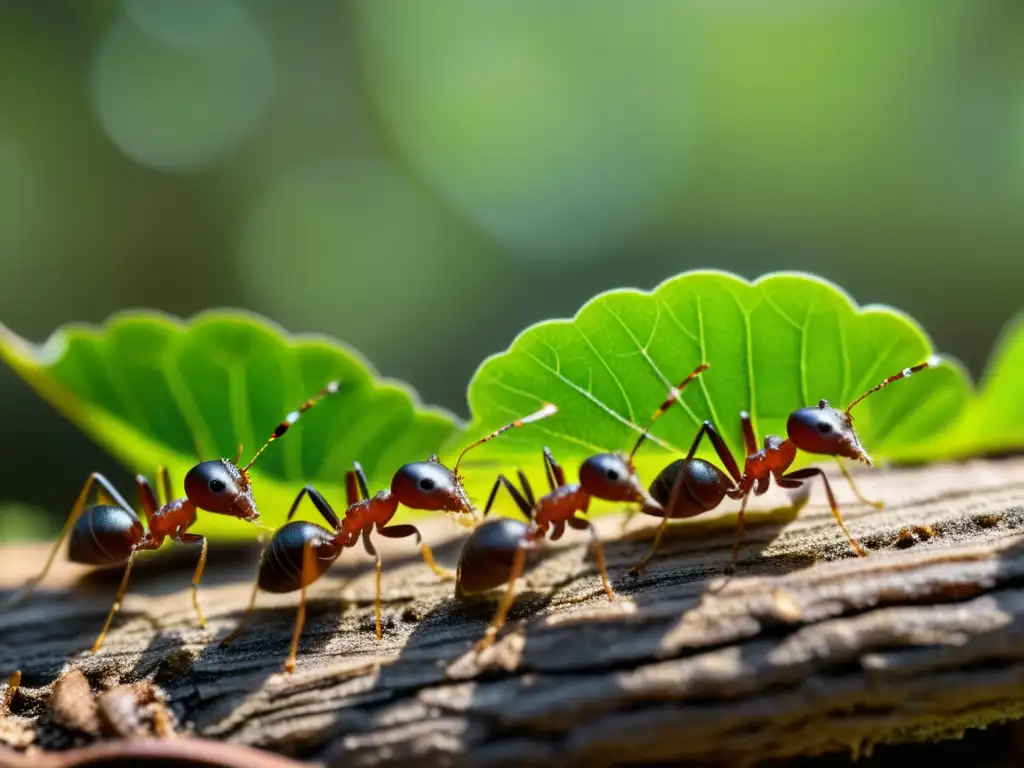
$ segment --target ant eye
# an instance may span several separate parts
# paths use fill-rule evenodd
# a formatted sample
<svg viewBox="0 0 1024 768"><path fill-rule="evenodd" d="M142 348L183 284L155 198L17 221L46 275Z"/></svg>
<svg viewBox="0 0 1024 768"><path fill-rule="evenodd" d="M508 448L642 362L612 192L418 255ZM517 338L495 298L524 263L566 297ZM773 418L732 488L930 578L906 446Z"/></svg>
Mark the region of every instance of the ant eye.
<svg viewBox="0 0 1024 768"><path fill-rule="evenodd" d="M218 479L212 479L209 483L209 489L215 493L219 493L226 489L226 484L222 480Z"/></svg>
<svg viewBox="0 0 1024 768"><path fill-rule="evenodd" d="M817 428L820 433L825 434L832 432L832 426L829 422L825 421L818 421Z"/></svg>
<svg viewBox="0 0 1024 768"><path fill-rule="evenodd" d="M606 478L610 481L616 482L620 480L620 474L616 469L612 468L608 468L605 473Z"/></svg>
<svg viewBox="0 0 1024 768"><path fill-rule="evenodd" d="M431 491L435 489L436 485L435 481L431 478L425 477L421 478L418 484L420 489L424 491Z"/></svg>

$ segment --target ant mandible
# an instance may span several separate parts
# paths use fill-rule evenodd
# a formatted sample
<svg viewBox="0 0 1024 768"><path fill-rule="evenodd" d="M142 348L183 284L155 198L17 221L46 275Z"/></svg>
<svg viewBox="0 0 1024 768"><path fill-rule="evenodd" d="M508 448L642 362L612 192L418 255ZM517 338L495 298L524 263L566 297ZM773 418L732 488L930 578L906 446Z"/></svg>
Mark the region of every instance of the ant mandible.
<svg viewBox="0 0 1024 768"><path fill-rule="evenodd" d="M508 525L483 531L464 546L457 578L456 593L463 596L497 587L495 580L504 572L506 586L493 619L475 649L478 653L492 644L514 601L516 582L523 572L527 553L545 539L556 542L564 533L566 526L590 532L592 547L606 595L614 603L615 595L608 578L602 545L591 522L575 515L587 512L592 499L624 503L638 503L645 507L657 507L657 502L641 485L634 468L633 459L638 449L649 436L650 425L642 433L628 456L620 452L599 454L586 459L580 466L578 484L567 484L564 471L546 446L542 451L550 491L537 500L524 471L516 470L522 492L502 474L496 479L483 514L486 519L499 489L504 486L528 522L524 528ZM684 387L709 368L708 364L701 364L678 385L650 418L652 424L680 397ZM509 553L509 542L514 538L516 543L513 552Z"/></svg>
<svg viewBox="0 0 1024 768"><path fill-rule="evenodd" d="M648 490L659 504L641 509L644 513L663 517L650 551L630 572L633 576L642 571L654 554L669 520L691 517L716 508L725 498L742 499L728 572L734 572L744 526L744 516L749 497L766 493L773 478L781 488L797 489L816 476L821 477L834 518L858 557L868 555L846 527L828 478L819 466L789 472L798 451L835 457L858 501L882 509L882 503L864 498L842 458L858 460L870 466L873 462L862 446L853 425L852 409L864 399L893 383L939 363L939 357L933 356L923 363L907 368L883 381L857 398L843 411L833 408L824 398L815 406L801 408L791 413L787 422L787 439L772 435L765 436L763 448L759 449L749 413L743 410L740 415L746 452L744 468L742 474L732 454L710 420L703 423L686 457L669 465L655 479ZM728 475L709 462L693 457L705 435L709 438Z"/></svg>
<svg viewBox="0 0 1024 768"><path fill-rule="evenodd" d="M189 470L184 479L185 498L174 498L169 473L163 465L157 469L162 498L160 502L147 477L140 474L134 478L147 527L110 481L98 472L89 475L40 574L4 603L0 610L11 608L32 592L45 577L52 565L64 539L70 534L68 560L95 567L125 564L124 573L108 616L91 650L97 653L124 597L137 552L157 550L167 538L179 543L201 546L199 559L192 578L192 601L200 626L205 628L206 622L198 601L198 587L207 559L207 538L187 531L196 523L198 511L230 516L258 525L259 515L252 492L249 470L265 449L288 430L304 412L315 406L323 397L337 392L341 385L334 381L291 413L277 426L267 441L244 467L240 467L242 446L235 461L220 459L201 462ZM94 485L99 487L99 496L114 502L85 506Z"/></svg>
<svg viewBox="0 0 1024 768"><path fill-rule="evenodd" d="M389 539L415 536L426 564L442 578L452 578L454 574L436 564L431 551L414 524L388 525L401 506L423 511L439 511L476 517L476 511L466 494L459 471L460 463L469 451L509 430L542 420L557 413L555 405L547 404L535 413L507 424L464 448L457 458L453 469L449 470L433 455L428 461L408 463L399 468L392 479L390 490L383 490L371 497L366 477L359 463L346 474L347 507L340 519L326 499L313 486L307 485L299 492L288 513L285 524L276 531L261 556L249 603L238 625L221 643L225 646L241 633L254 608L258 592L284 593L301 590L296 622L285 671L293 672L305 617L306 587L318 579L341 554L344 549L354 547L361 539L368 554L376 559L375 623L377 640L382 639L381 594L382 560L370 537L374 532ZM328 525L329 529L308 521L292 520L302 499L307 496Z"/></svg>

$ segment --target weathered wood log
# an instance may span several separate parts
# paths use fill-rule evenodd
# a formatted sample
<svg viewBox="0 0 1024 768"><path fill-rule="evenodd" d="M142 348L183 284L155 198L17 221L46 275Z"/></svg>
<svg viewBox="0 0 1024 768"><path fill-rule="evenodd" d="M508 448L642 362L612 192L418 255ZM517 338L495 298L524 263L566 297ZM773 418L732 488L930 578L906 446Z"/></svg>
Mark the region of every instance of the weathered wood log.
<svg viewBox="0 0 1024 768"><path fill-rule="evenodd" d="M581 536L568 535L531 570L508 625L493 648L478 657L470 651L493 612L493 603L464 604L452 600L452 584L440 582L398 542L388 542L385 553L385 638L379 643L373 634L373 575L352 557L314 585L296 673L286 677L280 670L290 640L296 595L263 596L247 633L226 649L218 645L245 606L256 553L214 545L201 597L209 628L197 629L188 594L190 561L153 557L135 573L124 608L100 654L87 653L105 615L120 572L81 580L82 568L62 565L37 595L0 617L0 672L23 670L22 687L0 723L0 744L59 750L101 738L57 722L50 703L52 682L68 667L82 671L95 692L142 681L156 684L177 732L263 748L283 755L347 766L420 765L603 764L695 759L724 765L837 752L863 754L875 745L952 738L969 729L1024 716L1024 458L858 473L865 494L886 500L883 512L857 504L840 479L835 485L850 529L870 551L869 558L854 557L816 487L800 513L777 508L787 497L770 495L750 513L737 576L725 580L734 518L726 513L673 526L647 571L634 579L626 571L645 553L656 519L644 518L643 534L616 539L620 520L600 520L617 601L607 602ZM41 565L42 547L0 549L0 587L10 590ZM438 553L452 565L459 545L455 539ZM426 528L436 537L453 532L443 519Z"/></svg>

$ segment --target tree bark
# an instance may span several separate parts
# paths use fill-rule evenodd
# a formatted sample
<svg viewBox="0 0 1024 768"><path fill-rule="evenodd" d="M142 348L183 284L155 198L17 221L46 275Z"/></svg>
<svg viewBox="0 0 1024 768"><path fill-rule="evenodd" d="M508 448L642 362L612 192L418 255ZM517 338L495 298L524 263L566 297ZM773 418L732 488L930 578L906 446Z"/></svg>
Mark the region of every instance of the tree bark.
<svg viewBox="0 0 1024 768"><path fill-rule="evenodd" d="M347 767L396 765L415 760L419 766L616 764L685 759L730 765L839 752L863 755L877 745L953 738L970 729L1024 716L1024 458L856 473L864 493L887 503L881 512L856 502L839 474L829 472L848 526L871 555L855 558L816 486L800 513L784 508L788 498L775 491L751 505L737 574L726 581L735 509L671 525L658 554L640 577L629 577L628 568L645 553L657 519L634 519L624 539L615 517L598 521L617 601L608 603L582 535L571 531L529 571L508 624L493 647L479 657L470 650L493 613L493 602L461 603L413 554L407 541L380 541L384 560L384 640L377 642L373 629L373 574L355 549L310 589L310 607L295 674L280 673L292 632L297 595L262 596L247 632L226 649L217 643L233 626L247 600L256 553L213 543L200 597L209 626L199 630L188 592L193 553L183 546L175 557L149 557L133 574L127 599L100 654L87 652L109 608L120 571L82 578L83 568L60 564L38 593L0 617L0 672L23 671L22 687L0 721L0 741L19 748L64 749L105 737L55 717L51 684L68 667L82 671L94 693L130 684L152 684L175 732L261 748L286 756ZM10 590L42 564L45 547L0 549L0 587ZM446 519L422 526L448 564L454 565L459 546Z"/></svg>

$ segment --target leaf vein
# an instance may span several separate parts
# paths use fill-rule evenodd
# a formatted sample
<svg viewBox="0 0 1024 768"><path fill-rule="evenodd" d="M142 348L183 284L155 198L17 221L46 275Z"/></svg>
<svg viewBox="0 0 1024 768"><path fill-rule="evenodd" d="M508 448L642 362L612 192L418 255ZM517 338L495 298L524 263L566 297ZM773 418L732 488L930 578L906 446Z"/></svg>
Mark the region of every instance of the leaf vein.
<svg viewBox="0 0 1024 768"><path fill-rule="evenodd" d="M643 434L643 428L620 415L594 395L586 391L559 372L553 369L536 356L524 350L523 354L531 359L541 368L554 376L573 391L599 407L607 414L629 428L637 434ZM670 451L681 452L678 448L659 439L651 436L652 441Z"/></svg>
<svg viewBox="0 0 1024 768"><path fill-rule="evenodd" d="M635 335L622 318L609 307L605 307L609 314L620 324L636 347L641 356L645 359L666 390L670 390L674 386L674 382L660 369L648 352L646 346L641 346ZM697 426L701 425L701 421L685 401L680 400L678 404L687 413ZM635 417L631 412L631 419Z"/></svg>

